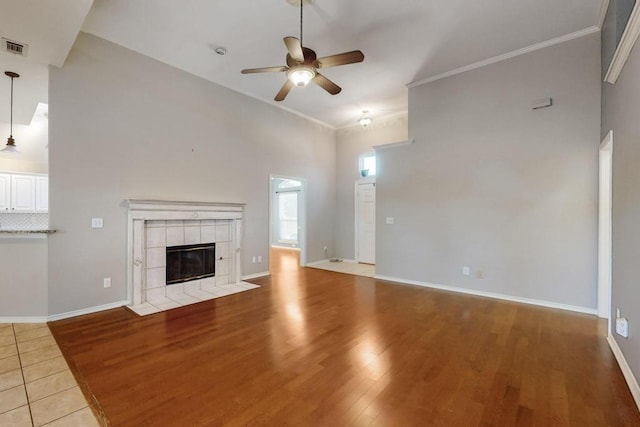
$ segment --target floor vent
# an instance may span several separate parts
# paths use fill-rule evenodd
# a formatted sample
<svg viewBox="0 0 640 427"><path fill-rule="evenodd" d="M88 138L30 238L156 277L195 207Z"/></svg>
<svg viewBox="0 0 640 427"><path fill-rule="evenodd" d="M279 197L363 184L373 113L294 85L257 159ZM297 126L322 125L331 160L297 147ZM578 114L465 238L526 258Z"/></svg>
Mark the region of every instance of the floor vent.
<svg viewBox="0 0 640 427"><path fill-rule="evenodd" d="M2 51L22 56L27 56L28 46L27 44L21 43L11 40L7 39L3 37L1 47Z"/></svg>

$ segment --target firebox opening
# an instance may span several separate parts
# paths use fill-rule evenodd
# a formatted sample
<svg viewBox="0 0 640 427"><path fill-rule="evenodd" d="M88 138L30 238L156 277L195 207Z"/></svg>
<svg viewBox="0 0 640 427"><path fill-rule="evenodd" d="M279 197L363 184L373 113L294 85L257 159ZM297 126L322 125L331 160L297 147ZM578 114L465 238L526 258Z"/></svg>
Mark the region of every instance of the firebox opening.
<svg viewBox="0 0 640 427"><path fill-rule="evenodd" d="M200 244L166 247L166 285L181 283L208 277L215 277L215 243Z"/></svg>

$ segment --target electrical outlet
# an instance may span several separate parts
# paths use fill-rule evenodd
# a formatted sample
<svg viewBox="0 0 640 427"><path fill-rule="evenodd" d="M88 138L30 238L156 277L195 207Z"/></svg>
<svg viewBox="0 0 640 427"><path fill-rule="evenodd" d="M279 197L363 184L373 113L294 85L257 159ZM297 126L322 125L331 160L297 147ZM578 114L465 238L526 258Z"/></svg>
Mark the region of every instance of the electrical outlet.
<svg viewBox="0 0 640 427"><path fill-rule="evenodd" d="M394 223L394 217L386 217L386 224L391 225L395 224Z"/></svg>
<svg viewBox="0 0 640 427"><path fill-rule="evenodd" d="M470 275L470 268L466 266L465 265L462 269L462 274L468 276Z"/></svg>
<svg viewBox="0 0 640 427"><path fill-rule="evenodd" d="M252 258L252 263L256 263L256 258L254 255Z"/></svg>
<svg viewBox="0 0 640 427"><path fill-rule="evenodd" d="M326 246L324 246L323 249L323 251L325 254L326 255L328 251L328 247Z"/></svg>
<svg viewBox="0 0 640 427"><path fill-rule="evenodd" d="M258 256L257 258L257 262L260 263L262 263L262 256Z"/></svg>
<svg viewBox="0 0 640 427"><path fill-rule="evenodd" d="M616 333L623 337L628 338L629 334L629 329L628 320L625 318L619 318L617 319L616 320Z"/></svg>
<svg viewBox="0 0 640 427"><path fill-rule="evenodd" d="M110 288L111 286L111 278L109 277L103 279L103 287L106 288Z"/></svg>
<svg viewBox="0 0 640 427"><path fill-rule="evenodd" d="M103 228L104 222L103 223L103 218L92 218L92 220L91 224L92 228Z"/></svg>

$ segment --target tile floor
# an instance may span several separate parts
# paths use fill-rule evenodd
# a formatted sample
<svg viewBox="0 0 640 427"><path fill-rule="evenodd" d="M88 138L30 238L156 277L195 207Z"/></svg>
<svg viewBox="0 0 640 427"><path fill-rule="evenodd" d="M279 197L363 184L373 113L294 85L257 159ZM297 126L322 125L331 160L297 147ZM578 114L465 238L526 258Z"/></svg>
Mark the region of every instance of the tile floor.
<svg viewBox="0 0 640 427"><path fill-rule="evenodd" d="M261 287L247 282L240 282L235 284L217 285L206 286L206 284L202 284L200 289L181 288L180 292L171 292L172 288L170 285L162 297L157 296L144 303L128 307L139 315L143 316L179 307L246 291Z"/></svg>
<svg viewBox="0 0 640 427"><path fill-rule="evenodd" d="M0 324L0 426L46 426L51 427L58 426L71 427L75 426L90 427L99 425L82 393L46 324Z"/></svg>
<svg viewBox="0 0 640 427"><path fill-rule="evenodd" d="M309 267L343 273L369 277L374 277L375 273L375 265L370 264L366 264L349 261L334 262L326 261L318 264L310 265Z"/></svg>

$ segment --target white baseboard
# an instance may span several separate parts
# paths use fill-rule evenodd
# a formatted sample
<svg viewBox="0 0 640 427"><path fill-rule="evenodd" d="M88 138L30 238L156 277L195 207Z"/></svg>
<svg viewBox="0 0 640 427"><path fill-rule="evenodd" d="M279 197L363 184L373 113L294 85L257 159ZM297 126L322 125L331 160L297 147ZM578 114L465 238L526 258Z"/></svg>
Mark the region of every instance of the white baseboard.
<svg viewBox="0 0 640 427"><path fill-rule="evenodd" d="M434 284L430 283L378 275L373 278L388 281L402 283L442 290L466 294L491 298L533 305L582 313L593 315L597 315L597 309L551 302L507 295L470 289Z"/></svg>
<svg viewBox="0 0 640 427"><path fill-rule="evenodd" d="M86 308L58 314L48 316L47 321L55 321L78 316L82 315L89 314L111 309L121 307L131 303L127 300L116 302L98 306Z"/></svg>
<svg viewBox="0 0 640 427"><path fill-rule="evenodd" d="M270 274L269 270L264 272L256 273L248 275L242 277L242 280L248 280L262 277L269 276Z"/></svg>
<svg viewBox="0 0 640 427"><path fill-rule="evenodd" d="M45 316L0 316L0 324L3 323L46 323L48 318Z"/></svg>
<svg viewBox="0 0 640 427"><path fill-rule="evenodd" d="M614 337L610 335L607 338L608 343L618 363L629 388L637 406L640 411L640 387L636 378L635 377Z"/></svg>
<svg viewBox="0 0 640 427"><path fill-rule="evenodd" d="M323 259L321 260L312 262L307 264L308 267L311 267L331 262L330 259ZM357 263L357 261L350 259L346 259L338 258L342 261L340 262L351 263Z"/></svg>

